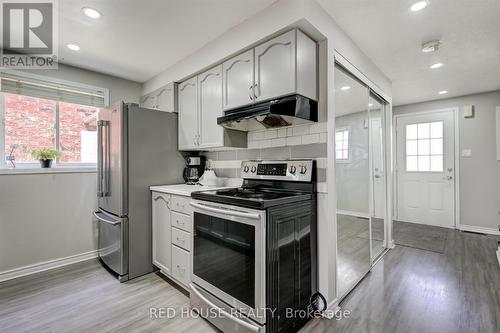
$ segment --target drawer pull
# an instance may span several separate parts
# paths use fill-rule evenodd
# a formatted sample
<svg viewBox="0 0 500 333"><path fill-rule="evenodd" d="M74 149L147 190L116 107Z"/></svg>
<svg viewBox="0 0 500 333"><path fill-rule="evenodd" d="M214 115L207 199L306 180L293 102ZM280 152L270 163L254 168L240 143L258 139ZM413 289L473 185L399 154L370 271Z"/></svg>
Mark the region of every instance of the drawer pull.
<svg viewBox="0 0 500 333"><path fill-rule="evenodd" d="M176 236L177 241L184 243L185 243L185 239L177 237Z"/></svg>
<svg viewBox="0 0 500 333"><path fill-rule="evenodd" d="M178 270L181 272L182 272L182 275L184 273L186 269L181 267L180 265L177 265Z"/></svg>

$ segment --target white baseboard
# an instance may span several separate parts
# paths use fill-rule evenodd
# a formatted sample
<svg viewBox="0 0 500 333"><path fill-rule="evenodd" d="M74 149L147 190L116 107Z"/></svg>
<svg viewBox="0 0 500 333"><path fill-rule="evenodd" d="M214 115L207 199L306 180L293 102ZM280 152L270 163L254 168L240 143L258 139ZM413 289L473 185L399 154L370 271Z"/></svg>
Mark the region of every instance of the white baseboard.
<svg viewBox="0 0 500 333"><path fill-rule="evenodd" d="M330 319L334 318L335 314L339 311L340 311L340 307L338 305L338 299L336 298L330 302L327 306L327 308L323 314L323 317Z"/></svg>
<svg viewBox="0 0 500 333"><path fill-rule="evenodd" d="M342 210L338 209L337 212L338 214L350 216L357 217L366 218L370 218L370 214L366 213L359 212L346 210Z"/></svg>
<svg viewBox="0 0 500 333"><path fill-rule="evenodd" d="M482 227L478 226L466 225L460 224L459 227L460 230L463 231L473 232L478 233L494 235L500 235L500 231L498 229Z"/></svg>
<svg viewBox="0 0 500 333"><path fill-rule="evenodd" d="M91 259L96 258L98 255L97 250L93 250L88 252L66 257L51 260L33 264L12 269L0 272L0 282L6 281L20 277L25 276L44 271L64 266Z"/></svg>

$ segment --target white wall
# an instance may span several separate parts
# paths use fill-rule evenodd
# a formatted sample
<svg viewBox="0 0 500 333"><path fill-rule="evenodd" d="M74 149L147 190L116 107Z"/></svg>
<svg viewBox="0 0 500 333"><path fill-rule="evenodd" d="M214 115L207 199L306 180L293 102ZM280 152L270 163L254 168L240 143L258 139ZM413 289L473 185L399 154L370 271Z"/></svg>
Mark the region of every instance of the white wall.
<svg viewBox="0 0 500 333"><path fill-rule="evenodd" d="M0 272L38 263L88 252L96 249L96 236L91 215L92 211L96 208L96 175L94 171L89 173L21 174L0 175Z"/></svg>
<svg viewBox="0 0 500 333"><path fill-rule="evenodd" d="M188 77L228 58L245 48L255 45L272 35L276 35L296 26L316 40L321 41L319 51L320 69L319 78L319 107L321 120L328 120L328 145L327 194L321 196L319 203L319 216L327 220L318 221L319 229L318 250L319 288L332 305L336 297L335 273L336 260L335 173L333 157L334 138L333 134L335 125L334 94L334 52L339 52L386 94L390 96L391 92L391 82L336 24L330 15L314 0L279 0L261 12L225 33L218 38L202 47L196 52L159 74L144 84L143 89L143 94L148 93L172 81L180 81Z"/></svg>
<svg viewBox="0 0 500 333"><path fill-rule="evenodd" d="M472 149L472 157L468 158L460 157L460 204L461 224L494 229L498 230L500 223L500 161L496 160L495 108L500 105L500 91L478 94L454 98L400 106L393 108L394 114L401 114L413 112L436 110L456 107L460 109L459 124L460 140L459 145L460 149ZM475 108L475 116L471 119L464 119L462 115L463 106L472 104Z"/></svg>

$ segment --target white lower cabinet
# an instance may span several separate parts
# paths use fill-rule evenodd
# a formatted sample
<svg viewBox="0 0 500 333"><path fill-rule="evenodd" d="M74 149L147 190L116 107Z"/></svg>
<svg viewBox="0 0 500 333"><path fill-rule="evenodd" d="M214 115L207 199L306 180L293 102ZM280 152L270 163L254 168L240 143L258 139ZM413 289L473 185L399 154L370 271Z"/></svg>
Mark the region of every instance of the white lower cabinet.
<svg viewBox="0 0 500 333"><path fill-rule="evenodd" d="M172 274L175 280L179 281L186 286L188 286L190 282L191 270L191 253L174 245L172 247Z"/></svg>
<svg viewBox="0 0 500 333"><path fill-rule="evenodd" d="M191 209L189 205L190 197L163 193L152 191L152 198L153 255L153 264L159 268L161 272L176 282L184 288L188 289L191 273L191 263L192 223Z"/></svg>
<svg viewBox="0 0 500 333"><path fill-rule="evenodd" d="M157 192L153 192L152 197L152 219L153 251L153 264L166 273L170 273L171 269L171 210L170 212L171 195Z"/></svg>

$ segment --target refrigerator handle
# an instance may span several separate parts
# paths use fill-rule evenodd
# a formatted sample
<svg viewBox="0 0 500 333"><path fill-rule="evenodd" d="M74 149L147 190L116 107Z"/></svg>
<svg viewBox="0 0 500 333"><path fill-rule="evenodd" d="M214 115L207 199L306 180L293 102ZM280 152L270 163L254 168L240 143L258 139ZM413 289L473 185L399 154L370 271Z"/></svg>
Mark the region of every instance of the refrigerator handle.
<svg viewBox="0 0 500 333"><path fill-rule="evenodd" d="M98 152L97 173L97 178L98 182L97 187L97 195L98 197L102 197L104 196L103 187L103 153L103 144L102 139L103 125L103 120L102 122L101 120L97 122L97 126Z"/></svg>
<svg viewBox="0 0 500 333"><path fill-rule="evenodd" d="M105 162L103 176L104 186L103 191L103 195L106 197L111 195L110 190L110 173L111 167L110 162L111 164L110 134L110 121L106 121L104 122L105 134L105 156L104 160Z"/></svg>

